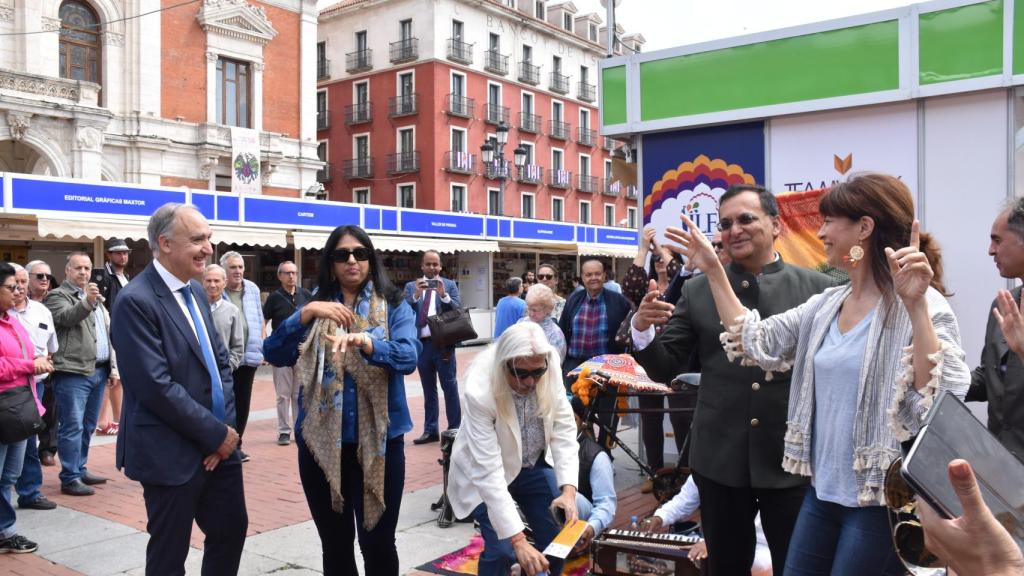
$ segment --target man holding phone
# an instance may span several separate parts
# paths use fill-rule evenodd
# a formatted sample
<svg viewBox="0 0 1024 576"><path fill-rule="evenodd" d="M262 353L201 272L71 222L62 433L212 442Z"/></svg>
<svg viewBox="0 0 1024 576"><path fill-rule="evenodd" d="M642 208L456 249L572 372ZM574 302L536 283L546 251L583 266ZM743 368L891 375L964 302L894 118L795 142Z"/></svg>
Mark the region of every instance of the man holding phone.
<svg viewBox="0 0 1024 576"><path fill-rule="evenodd" d="M53 356L54 371L52 378L58 406L58 453L62 468L59 475L62 493L75 496L87 496L96 493L92 486L105 483L107 479L90 473L86 468L90 440L97 423L103 392L108 378L118 378L115 356L110 340L110 318L103 303L104 299L97 284L90 282L92 267L90 256L82 252L72 252L67 258L64 283L47 294L44 303L52 315L60 347Z"/></svg>
<svg viewBox="0 0 1024 576"><path fill-rule="evenodd" d="M461 421L460 401L456 376L456 362L454 344L439 348L434 346L426 318L461 307L458 287L455 282L440 275L442 269L440 255L437 251L429 250L423 254L421 266L424 277L406 283L404 290L405 298L416 312L416 325L422 348L417 367L424 393L424 406L425 414L423 434L412 441L416 445L439 441L439 431L438 418L439 412L437 384L439 378L444 395L446 415L449 430L459 428Z"/></svg>

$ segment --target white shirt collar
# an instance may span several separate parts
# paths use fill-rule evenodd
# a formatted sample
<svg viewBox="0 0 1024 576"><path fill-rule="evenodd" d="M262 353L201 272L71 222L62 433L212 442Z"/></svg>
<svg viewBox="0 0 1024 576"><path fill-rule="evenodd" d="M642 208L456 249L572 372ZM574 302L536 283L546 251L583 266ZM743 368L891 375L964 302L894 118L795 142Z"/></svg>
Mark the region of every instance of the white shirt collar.
<svg viewBox="0 0 1024 576"><path fill-rule="evenodd" d="M181 289L186 283L182 281L168 271L158 260L154 259L153 264L159 275L171 292L174 293Z"/></svg>
<svg viewBox="0 0 1024 576"><path fill-rule="evenodd" d="M217 301L210 303L211 311L215 311L224 303L225 299L223 295Z"/></svg>

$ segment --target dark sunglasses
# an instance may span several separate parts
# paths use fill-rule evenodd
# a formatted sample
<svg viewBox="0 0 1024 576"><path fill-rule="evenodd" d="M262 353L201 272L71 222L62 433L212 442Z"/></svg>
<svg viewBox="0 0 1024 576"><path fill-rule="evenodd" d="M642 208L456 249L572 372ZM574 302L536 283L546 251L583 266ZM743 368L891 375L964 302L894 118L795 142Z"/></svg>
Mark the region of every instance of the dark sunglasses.
<svg viewBox="0 0 1024 576"><path fill-rule="evenodd" d="M735 222L742 226L747 226L760 219L759 217L750 213L744 213L735 219L729 218L723 218L718 222L718 231L727 231L731 229Z"/></svg>
<svg viewBox="0 0 1024 576"><path fill-rule="evenodd" d="M37 273L36 272L35 277L38 281L49 281L49 277L47 274L43 273Z"/></svg>
<svg viewBox="0 0 1024 576"><path fill-rule="evenodd" d="M506 366L512 376L513 375L518 380L523 380L531 377L535 380L537 380L545 374L548 368L546 364L543 367L532 370L523 369L514 367L511 362Z"/></svg>
<svg viewBox="0 0 1024 576"><path fill-rule="evenodd" d="M711 244L712 246L716 251L721 250L724 248L724 243L719 241L720 242L712 242Z"/></svg>
<svg viewBox="0 0 1024 576"><path fill-rule="evenodd" d="M540 280L550 280L554 278L554 274L537 274L536 277Z"/></svg>
<svg viewBox="0 0 1024 576"><path fill-rule="evenodd" d="M348 262L351 256L354 256L357 261L368 261L372 253L371 250L365 247L357 247L359 248L349 249L343 248L334 250L331 255L333 262L337 263Z"/></svg>

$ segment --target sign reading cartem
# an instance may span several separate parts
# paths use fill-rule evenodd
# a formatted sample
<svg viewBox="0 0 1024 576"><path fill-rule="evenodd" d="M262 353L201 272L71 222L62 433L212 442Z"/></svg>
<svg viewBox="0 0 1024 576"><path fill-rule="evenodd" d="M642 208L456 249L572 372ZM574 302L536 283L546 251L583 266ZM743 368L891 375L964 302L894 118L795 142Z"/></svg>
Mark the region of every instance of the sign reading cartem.
<svg viewBox="0 0 1024 576"><path fill-rule="evenodd" d="M612 244L634 246L638 244L639 239L637 231L625 229L620 230L597 228L597 242L603 244Z"/></svg>
<svg viewBox="0 0 1024 576"><path fill-rule="evenodd" d="M59 211L138 216L149 216L164 204L171 202L182 203L186 202L186 195L184 191L84 184L58 181L15 178L12 181L12 209Z"/></svg>
<svg viewBox="0 0 1024 576"><path fill-rule="evenodd" d="M679 214L684 213L707 235L712 235L717 226L719 197L732 185L763 182L765 165L764 126L762 122L747 123L643 135L643 222L656 228L658 242L664 242L664 231L667 226L680 226Z"/></svg>
<svg viewBox="0 0 1024 576"><path fill-rule="evenodd" d="M280 199L244 197L245 212L244 219L246 223L289 225L304 227L335 227L348 224L361 225L359 207L334 204L290 201Z"/></svg>
<svg viewBox="0 0 1024 576"><path fill-rule="evenodd" d="M574 233L573 226L568 224L547 223L543 222L521 221L513 221L513 239L547 240L568 241L574 241Z"/></svg>
<svg viewBox="0 0 1024 576"><path fill-rule="evenodd" d="M830 111L771 119L769 135L770 142L771 190L777 194L806 191L827 188L857 172L870 171L886 173L900 178L913 192L917 193L918 155L918 133L917 102L912 101L847 110Z"/></svg>
<svg viewBox="0 0 1024 576"><path fill-rule="evenodd" d="M480 236L484 235L484 218L477 216L472 216L434 212L400 211L400 224L401 232L435 234L447 236L451 235Z"/></svg>

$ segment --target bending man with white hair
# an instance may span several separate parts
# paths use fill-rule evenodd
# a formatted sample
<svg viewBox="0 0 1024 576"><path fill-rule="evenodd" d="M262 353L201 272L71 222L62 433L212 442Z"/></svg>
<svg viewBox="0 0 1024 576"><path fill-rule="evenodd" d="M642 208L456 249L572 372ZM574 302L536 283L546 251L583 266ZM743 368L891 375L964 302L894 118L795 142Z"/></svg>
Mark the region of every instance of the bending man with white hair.
<svg viewBox="0 0 1024 576"><path fill-rule="evenodd" d="M479 560L479 576L506 575L517 561L528 576L544 571L560 574L562 560L548 560L541 553L560 530L550 509L556 506L564 511L567 522L577 519L576 492L579 463L575 421L561 382L558 355L536 323L518 323L507 329L496 343L480 354L471 366L463 398L463 420L452 450L447 494L457 518L473 515L480 525L485 544ZM523 532L524 526L516 509L517 504L525 515L533 533L536 547L529 545Z"/></svg>

